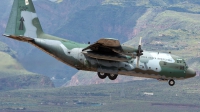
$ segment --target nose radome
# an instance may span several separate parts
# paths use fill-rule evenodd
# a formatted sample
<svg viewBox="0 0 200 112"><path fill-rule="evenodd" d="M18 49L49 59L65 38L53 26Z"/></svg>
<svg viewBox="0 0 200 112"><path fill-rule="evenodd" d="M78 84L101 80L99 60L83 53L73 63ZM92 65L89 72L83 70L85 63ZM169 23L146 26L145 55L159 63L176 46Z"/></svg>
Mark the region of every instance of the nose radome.
<svg viewBox="0 0 200 112"><path fill-rule="evenodd" d="M190 78L196 76L196 73L193 69L189 68L186 70L186 78Z"/></svg>

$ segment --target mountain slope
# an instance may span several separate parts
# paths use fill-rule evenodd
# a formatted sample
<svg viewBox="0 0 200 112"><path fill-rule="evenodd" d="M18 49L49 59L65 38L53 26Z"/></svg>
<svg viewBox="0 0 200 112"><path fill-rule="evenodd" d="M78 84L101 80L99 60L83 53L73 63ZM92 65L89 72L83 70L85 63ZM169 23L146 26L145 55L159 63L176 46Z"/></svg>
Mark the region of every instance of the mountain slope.
<svg viewBox="0 0 200 112"><path fill-rule="evenodd" d="M4 90L18 89L27 88L44 88L49 87L47 88L53 87L53 84L49 78L44 76L32 73L27 71L13 58L8 54L3 52L0 52L0 85L0 89L1 91Z"/></svg>
<svg viewBox="0 0 200 112"><path fill-rule="evenodd" d="M137 19L146 11L146 7L136 7L138 6L130 7L125 7L110 5L99 5L97 6L89 7L84 10L79 11L69 18L68 23L64 25L58 30L54 33L61 37L67 37L67 39L79 42L83 42L87 43L89 41L93 43L97 41L99 39L103 37L113 37L120 40L122 42L124 42L128 40L127 36L130 32L130 29L134 27L136 24Z"/></svg>

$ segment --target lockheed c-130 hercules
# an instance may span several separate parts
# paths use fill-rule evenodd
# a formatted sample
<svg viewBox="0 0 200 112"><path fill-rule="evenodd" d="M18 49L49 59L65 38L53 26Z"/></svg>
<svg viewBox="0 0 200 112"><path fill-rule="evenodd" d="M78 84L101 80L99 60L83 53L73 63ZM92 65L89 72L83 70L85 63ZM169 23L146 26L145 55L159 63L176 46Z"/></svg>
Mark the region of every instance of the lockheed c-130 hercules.
<svg viewBox="0 0 200 112"><path fill-rule="evenodd" d="M163 81L168 81L169 85L172 86L175 84L175 80L190 78L195 76L196 72L188 67L185 61L180 57L173 55L169 53L163 53L148 51L143 51L141 47L141 37L140 39L138 48L134 48L129 46L121 45L119 41L115 39L111 38L103 38L99 40L95 43L90 45L88 44L82 44L50 35L43 32L42 28L36 13L32 0L14 0L11 12L4 35L4 36L21 41L27 42L33 45L66 64L79 70L92 71L96 71L99 78L103 79L107 77L112 80L115 80L120 73L122 75L133 76L151 78L157 79Z"/></svg>

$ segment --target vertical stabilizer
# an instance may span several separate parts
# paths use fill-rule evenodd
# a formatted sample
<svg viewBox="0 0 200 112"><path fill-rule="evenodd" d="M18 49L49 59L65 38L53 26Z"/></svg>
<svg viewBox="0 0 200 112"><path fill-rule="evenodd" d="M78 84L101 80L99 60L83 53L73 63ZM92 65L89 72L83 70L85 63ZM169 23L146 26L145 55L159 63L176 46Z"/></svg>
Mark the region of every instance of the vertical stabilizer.
<svg viewBox="0 0 200 112"><path fill-rule="evenodd" d="M14 0L12 8L10 15L4 35L8 35L7 36L11 35L18 36L22 36L26 37L35 38L39 37L39 35L43 33L43 31L40 23L35 10L32 0Z"/></svg>

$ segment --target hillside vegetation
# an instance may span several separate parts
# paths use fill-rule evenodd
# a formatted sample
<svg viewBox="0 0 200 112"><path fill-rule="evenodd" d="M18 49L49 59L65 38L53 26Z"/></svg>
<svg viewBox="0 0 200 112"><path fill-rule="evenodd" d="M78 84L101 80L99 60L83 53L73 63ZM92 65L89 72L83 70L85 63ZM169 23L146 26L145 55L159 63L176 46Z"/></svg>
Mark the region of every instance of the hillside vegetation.
<svg viewBox="0 0 200 112"><path fill-rule="evenodd" d="M152 80L138 81L134 81L125 83L113 84L105 84L85 86L70 87L66 88L42 89L25 89L1 92L0 93L0 109L10 111L18 110L30 111L34 111L63 112L67 111L80 112L100 112L104 111L109 112L124 112L137 111L160 112L162 109L162 112L170 112L168 111L183 112L193 111L195 112L200 110L200 104L199 100L200 92L199 88L200 84L199 83L200 77L194 78L182 81L177 81L175 86L171 87L165 82L160 82Z"/></svg>

